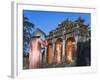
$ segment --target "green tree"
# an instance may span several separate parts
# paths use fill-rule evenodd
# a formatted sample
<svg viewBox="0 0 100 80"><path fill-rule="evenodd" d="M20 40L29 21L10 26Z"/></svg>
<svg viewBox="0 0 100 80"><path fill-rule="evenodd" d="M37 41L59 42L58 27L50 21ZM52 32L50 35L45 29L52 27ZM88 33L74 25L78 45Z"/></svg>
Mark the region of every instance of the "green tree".
<svg viewBox="0 0 100 80"><path fill-rule="evenodd" d="M23 15L23 52L24 56L28 56L28 49L29 49L28 45L31 38L32 36L33 38L33 34L36 33L43 35L44 35L45 38L46 34L40 29L35 27L35 25L29 21L29 19ZM35 30L35 28L36 28L36 29Z"/></svg>
<svg viewBox="0 0 100 80"><path fill-rule="evenodd" d="M84 25L85 20L80 17L75 21L76 23L76 25L77 23L80 27Z"/></svg>
<svg viewBox="0 0 100 80"><path fill-rule="evenodd" d="M34 27L35 25L29 21L29 19L23 15L23 50L24 56L28 55L28 47L29 41L32 35L33 30L34 32Z"/></svg>
<svg viewBox="0 0 100 80"><path fill-rule="evenodd" d="M90 36L90 29L89 24L85 24L84 22L86 21L80 17L75 21L76 23L76 25L78 25L82 31L83 32L88 34L88 32Z"/></svg>

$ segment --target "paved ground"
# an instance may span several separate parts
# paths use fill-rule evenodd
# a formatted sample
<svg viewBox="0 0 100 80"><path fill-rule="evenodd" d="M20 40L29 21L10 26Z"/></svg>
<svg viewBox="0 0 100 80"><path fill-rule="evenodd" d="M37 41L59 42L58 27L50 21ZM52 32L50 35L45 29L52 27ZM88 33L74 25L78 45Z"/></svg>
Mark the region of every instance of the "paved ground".
<svg viewBox="0 0 100 80"><path fill-rule="evenodd" d="M40 68L51 68L64 67L75 67L77 65L75 63L71 64L64 63L60 64L58 64L52 63L54 64L41 63L40 66ZM28 62L29 59L28 58L24 58L23 65L23 69L29 69L29 60Z"/></svg>
<svg viewBox="0 0 100 80"><path fill-rule="evenodd" d="M77 65L75 63L71 64L64 63L62 64L41 64L41 68L50 68L63 67L73 67Z"/></svg>

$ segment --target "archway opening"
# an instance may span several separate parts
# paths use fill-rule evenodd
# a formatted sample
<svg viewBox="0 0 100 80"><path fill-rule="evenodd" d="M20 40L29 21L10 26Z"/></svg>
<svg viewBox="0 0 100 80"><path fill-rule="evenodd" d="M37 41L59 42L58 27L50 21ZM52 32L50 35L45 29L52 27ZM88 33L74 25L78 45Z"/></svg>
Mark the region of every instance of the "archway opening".
<svg viewBox="0 0 100 80"><path fill-rule="evenodd" d="M63 39L59 38L56 40L55 47L55 60L56 64L61 64L62 62L62 40Z"/></svg>
<svg viewBox="0 0 100 80"><path fill-rule="evenodd" d="M69 37L66 41L65 54L66 52L66 61L69 65L70 64L74 63L74 59L75 47L75 38L73 37Z"/></svg>

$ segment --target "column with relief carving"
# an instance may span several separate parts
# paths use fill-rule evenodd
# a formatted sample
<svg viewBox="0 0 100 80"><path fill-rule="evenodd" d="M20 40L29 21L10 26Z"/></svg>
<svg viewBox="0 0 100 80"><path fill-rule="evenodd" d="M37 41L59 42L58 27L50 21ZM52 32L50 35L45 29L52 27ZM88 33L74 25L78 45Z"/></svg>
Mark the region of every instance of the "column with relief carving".
<svg viewBox="0 0 100 80"><path fill-rule="evenodd" d="M48 55L47 51L47 47L45 47L45 51L44 58L44 62L46 65L47 61L47 53Z"/></svg>
<svg viewBox="0 0 100 80"><path fill-rule="evenodd" d="M52 59L54 60L52 60L54 65L55 63L55 42L56 41L52 40L52 57L53 55Z"/></svg>
<svg viewBox="0 0 100 80"><path fill-rule="evenodd" d="M76 52L74 52L75 56L74 54L75 59L73 60L75 60L75 64L76 64L77 58L77 48L78 40L78 36L75 36L75 47L74 51Z"/></svg>
<svg viewBox="0 0 100 80"><path fill-rule="evenodd" d="M65 43L66 39L65 41L65 36L63 37L62 48L62 63L66 62L65 61Z"/></svg>

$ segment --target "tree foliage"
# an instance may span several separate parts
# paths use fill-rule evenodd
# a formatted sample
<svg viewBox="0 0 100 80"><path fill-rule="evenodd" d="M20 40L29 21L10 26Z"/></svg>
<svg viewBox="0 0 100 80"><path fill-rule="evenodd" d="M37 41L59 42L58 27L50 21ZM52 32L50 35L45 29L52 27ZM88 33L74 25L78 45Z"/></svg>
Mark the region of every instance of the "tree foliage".
<svg viewBox="0 0 100 80"><path fill-rule="evenodd" d="M31 22L29 20L26 16L23 15L23 50L24 56L28 56L28 49L29 49L28 45L30 40L34 35L34 33L40 34L46 36L46 35L41 29L37 28L35 30L35 25Z"/></svg>
<svg viewBox="0 0 100 80"><path fill-rule="evenodd" d="M28 18L23 15L23 50L24 56L28 55L28 46L30 39L32 35L32 31L34 30L34 24L30 22Z"/></svg>

